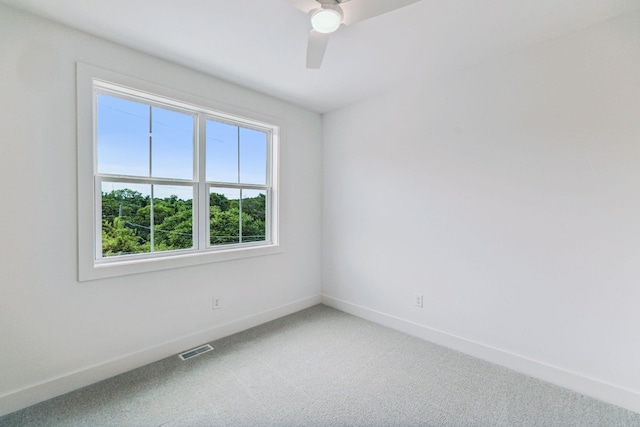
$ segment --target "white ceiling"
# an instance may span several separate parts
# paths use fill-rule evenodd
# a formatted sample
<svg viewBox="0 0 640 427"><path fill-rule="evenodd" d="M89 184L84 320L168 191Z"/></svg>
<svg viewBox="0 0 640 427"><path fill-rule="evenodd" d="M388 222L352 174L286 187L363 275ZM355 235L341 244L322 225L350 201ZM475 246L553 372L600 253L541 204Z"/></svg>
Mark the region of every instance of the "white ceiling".
<svg viewBox="0 0 640 427"><path fill-rule="evenodd" d="M307 34L310 27L308 17L282 0L1 0L7 4L137 49L190 67L322 113L341 108L364 98L392 89L395 85L430 82L468 66L548 39L560 36L640 8L640 0L424 0L396 11L342 28L332 36L320 70L305 69Z"/></svg>

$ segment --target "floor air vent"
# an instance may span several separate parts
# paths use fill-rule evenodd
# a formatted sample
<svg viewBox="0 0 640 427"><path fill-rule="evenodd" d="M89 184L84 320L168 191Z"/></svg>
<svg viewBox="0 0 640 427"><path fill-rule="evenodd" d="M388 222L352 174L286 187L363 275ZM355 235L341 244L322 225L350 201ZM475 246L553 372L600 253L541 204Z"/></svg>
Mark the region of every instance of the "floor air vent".
<svg viewBox="0 0 640 427"><path fill-rule="evenodd" d="M179 354L179 356L183 361L188 359L213 350L212 346L208 344L206 344L183 353Z"/></svg>

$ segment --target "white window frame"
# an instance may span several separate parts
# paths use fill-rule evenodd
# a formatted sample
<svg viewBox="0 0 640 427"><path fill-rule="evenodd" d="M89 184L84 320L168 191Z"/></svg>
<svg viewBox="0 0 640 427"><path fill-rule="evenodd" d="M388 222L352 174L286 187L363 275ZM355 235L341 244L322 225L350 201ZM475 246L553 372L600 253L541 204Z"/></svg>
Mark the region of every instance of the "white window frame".
<svg viewBox="0 0 640 427"><path fill-rule="evenodd" d="M280 239L278 177L278 167L281 121L236 108L162 86L84 64L77 63L78 173L78 280L84 281L229 260L280 253L283 249ZM151 105L195 115L194 162L194 180L130 177L97 173L97 93L111 94ZM193 208L193 248L168 251L108 257L102 257L102 211L101 206L102 182L133 182L147 184L164 184L190 186L194 187ZM205 127L208 119L268 133L267 178L265 185L235 184L206 181L204 162L206 158ZM217 187L261 190L267 192L266 221L266 241L220 245L210 245L209 214L209 189Z"/></svg>

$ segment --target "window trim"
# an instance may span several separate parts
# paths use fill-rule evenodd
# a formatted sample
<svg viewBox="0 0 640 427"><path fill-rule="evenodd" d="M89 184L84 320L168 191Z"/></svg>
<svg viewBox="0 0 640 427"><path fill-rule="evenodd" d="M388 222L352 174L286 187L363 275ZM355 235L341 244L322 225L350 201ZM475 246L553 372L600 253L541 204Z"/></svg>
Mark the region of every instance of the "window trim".
<svg viewBox="0 0 640 427"><path fill-rule="evenodd" d="M77 62L77 129L78 193L78 280L83 281L190 266L279 253L283 252L282 231L280 222L279 161L279 149L281 140L282 120L237 108L163 86ZM209 241L209 226L197 228L195 218L207 214L209 199L205 194L217 185L229 187L228 183L207 182L203 168L196 164L193 180L184 180L184 184L194 186L194 234L196 239L206 242L198 248L163 252L155 252L152 257L147 254L108 258L99 258L97 244L101 238L97 233L102 229L95 224L101 223L101 212L98 212L97 193L104 178L97 178L97 137L95 91L105 92L114 87L116 94L125 93L146 103L178 110L196 111L203 119L196 122L194 131L202 139L207 119L226 122L271 133L267 156L267 181L264 186L256 184L261 190L268 189L269 193L267 199L270 203L266 210L269 222L267 242L251 242L243 244L212 246ZM200 150L194 158L204 159L206 142L202 140L193 148ZM110 182L128 179L115 175L99 174ZM142 178L151 182L163 181L157 178ZM252 188L251 184L238 184L240 188Z"/></svg>

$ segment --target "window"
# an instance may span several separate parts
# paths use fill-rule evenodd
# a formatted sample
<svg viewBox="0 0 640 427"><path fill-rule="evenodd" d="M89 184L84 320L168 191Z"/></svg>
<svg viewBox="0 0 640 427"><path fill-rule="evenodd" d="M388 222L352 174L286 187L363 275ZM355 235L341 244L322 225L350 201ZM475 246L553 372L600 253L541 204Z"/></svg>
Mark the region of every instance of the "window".
<svg viewBox="0 0 640 427"><path fill-rule="evenodd" d="M208 101L194 102L189 95L176 94L167 89L155 87L124 77L78 64L78 110L80 280L84 280L271 253L278 247L277 176L277 147L279 127L263 121L228 113L207 106ZM92 188L84 185L90 168ZM89 241L92 247L90 263L86 251ZM91 117L81 107L90 105ZM95 75L108 74L112 79L100 78ZM87 239L88 223L91 222L91 235ZM85 207L90 192L90 205ZM89 206L92 218L88 218Z"/></svg>

